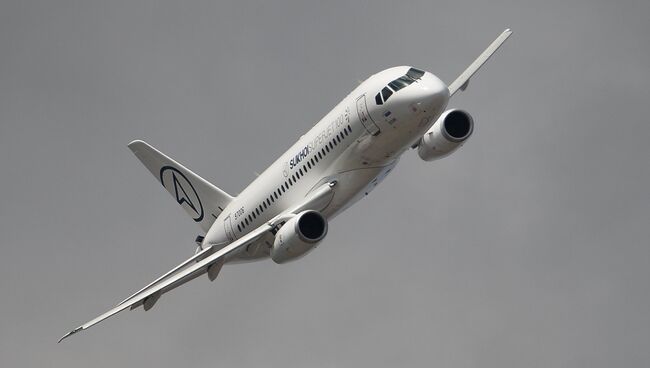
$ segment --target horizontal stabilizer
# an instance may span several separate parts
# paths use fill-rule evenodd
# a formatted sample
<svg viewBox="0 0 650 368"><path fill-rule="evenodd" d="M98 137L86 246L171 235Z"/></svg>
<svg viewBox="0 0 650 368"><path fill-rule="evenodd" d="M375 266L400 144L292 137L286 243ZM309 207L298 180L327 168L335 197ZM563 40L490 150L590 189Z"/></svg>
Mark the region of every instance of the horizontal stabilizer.
<svg viewBox="0 0 650 368"><path fill-rule="evenodd" d="M145 142L140 140L136 140L127 145L136 156L158 180L194 221L198 223L203 230L207 232L215 220L223 210L233 199L230 195L218 188Z"/></svg>

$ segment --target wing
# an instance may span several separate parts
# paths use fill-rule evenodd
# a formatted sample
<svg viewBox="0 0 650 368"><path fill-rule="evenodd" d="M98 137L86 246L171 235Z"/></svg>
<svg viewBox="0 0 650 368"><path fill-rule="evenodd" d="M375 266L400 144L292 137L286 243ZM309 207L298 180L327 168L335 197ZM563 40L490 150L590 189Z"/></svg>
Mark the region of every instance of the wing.
<svg viewBox="0 0 650 368"><path fill-rule="evenodd" d="M188 259L147 286L123 301L112 309L97 317L77 327L62 337L59 342L71 335L88 328L128 308L134 309L140 305L144 305L145 310L149 310L161 295L207 272L211 280L215 278L227 256L233 255L246 248L246 246L254 242L283 222L289 219L295 214L307 209L313 209L320 210L328 203L332 196L335 183L328 183L316 189L301 202L292 208L277 216L268 222L250 232L241 238L217 251L210 247Z"/></svg>
<svg viewBox="0 0 650 368"><path fill-rule="evenodd" d="M499 48L508 38L512 33L511 29L507 29L501 33L469 67L455 80L448 86L450 97L454 95L459 89L464 91L469 82L469 80L478 70Z"/></svg>

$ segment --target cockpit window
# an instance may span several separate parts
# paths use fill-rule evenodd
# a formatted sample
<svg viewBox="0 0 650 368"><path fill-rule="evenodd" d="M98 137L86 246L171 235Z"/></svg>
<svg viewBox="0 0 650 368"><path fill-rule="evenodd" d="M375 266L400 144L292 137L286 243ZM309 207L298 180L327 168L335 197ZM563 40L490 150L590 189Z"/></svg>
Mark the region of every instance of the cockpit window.
<svg viewBox="0 0 650 368"><path fill-rule="evenodd" d="M401 80L403 79L401 78L399 78L389 83L389 85L394 91L398 91L403 88L407 86L412 83L414 82L410 80L408 81Z"/></svg>
<svg viewBox="0 0 650 368"><path fill-rule="evenodd" d="M389 83L388 86L383 88L382 91L375 96L375 100L377 105L382 105L393 93L398 91L403 88L413 83L422 77L425 73L425 72L416 68L410 68L405 75L394 80Z"/></svg>
<svg viewBox="0 0 650 368"><path fill-rule="evenodd" d="M386 87L384 87L381 92L382 95L385 102L393 93L393 91Z"/></svg>
<svg viewBox="0 0 650 368"><path fill-rule="evenodd" d="M421 70L414 68L410 68L406 75L408 77L415 80L421 78L424 74L425 72Z"/></svg>

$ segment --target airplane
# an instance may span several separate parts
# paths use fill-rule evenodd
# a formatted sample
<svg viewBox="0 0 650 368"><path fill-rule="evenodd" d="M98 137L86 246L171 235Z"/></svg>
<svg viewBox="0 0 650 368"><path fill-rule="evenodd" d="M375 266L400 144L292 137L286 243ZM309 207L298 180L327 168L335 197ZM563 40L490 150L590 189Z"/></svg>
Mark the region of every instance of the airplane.
<svg viewBox="0 0 650 368"><path fill-rule="evenodd" d="M150 310L162 295L191 280L206 274L210 281L215 281L224 263L240 263L268 259L280 264L299 259L317 247L328 234L328 221L371 192L392 170L406 151L414 148L421 160L430 161L442 158L454 152L466 142L473 132L474 120L468 112L460 109L446 109L449 99L458 92L466 89L470 79L510 36L512 31L506 28L461 75L448 86L432 73L410 66L392 67L373 75L359 85L242 191L233 197L143 141L136 140L127 145L206 235L196 237L197 248L194 255L104 313L67 333L59 341L88 328L128 308L132 310L142 306L145 311Z"/></svg>

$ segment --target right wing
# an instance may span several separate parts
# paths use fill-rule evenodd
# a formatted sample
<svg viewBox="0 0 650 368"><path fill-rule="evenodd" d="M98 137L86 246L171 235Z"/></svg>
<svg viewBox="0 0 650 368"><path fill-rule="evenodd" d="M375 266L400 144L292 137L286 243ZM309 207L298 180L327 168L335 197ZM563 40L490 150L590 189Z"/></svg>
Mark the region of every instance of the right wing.
<svg viewBox="0 0 650 368"><path fill-rule="evenodd" d="M272 227L265 223L264 225L252 231L238 240L215 252L211 255L191 266L165 279L158 283L154 283L110 310L99 316L85 323L74 329L62 337L59 342L71 335L88 328L130 307L136 307L140 304L146 303L148 298L154 302L164 293L193 279L199 276L207 271L208 266L220 260L228 254L236 252L257 239Z"/></svg>
<svg viewBox="0 0 650 368"><path fill-rule="evenodd" d="M133 309L143 304L146 311L152 307L161 295L207 272L212 281L228 256L234 255L272 230L298 213L308 209L320 210L328 204L333 194L334 183L328 183L318 188L308 195L302 202L282 213L230 244L221 249L214 251L212 247L208 247L201 252L196 254L142 289L123 301L112 309L97 317L77 327L62 337L59 342L71 335L88 328L128 308ZM197 262L190 266L193 262Z"/></svg>

